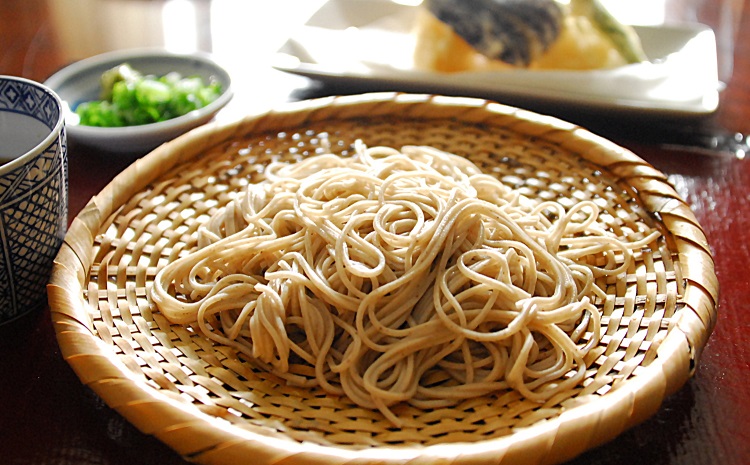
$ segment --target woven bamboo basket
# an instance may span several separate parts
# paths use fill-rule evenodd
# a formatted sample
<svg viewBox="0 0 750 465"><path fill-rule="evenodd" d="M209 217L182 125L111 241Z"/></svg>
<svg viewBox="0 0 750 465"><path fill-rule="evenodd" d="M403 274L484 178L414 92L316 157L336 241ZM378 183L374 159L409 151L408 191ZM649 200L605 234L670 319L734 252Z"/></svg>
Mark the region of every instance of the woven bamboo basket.
<svg viewBox="0 0 750 465"><path fill-rule="evenodd" d="M483 100L387 93L322 99L298 103L229 124L204 126L156 149L121 173L75 218L59 254L48 289L51 313L62 354L83 382L144 433L155 436L190 461L207 464L291 465L296 464L558 464L609 440L655 413L665 397L688 381L716 320L717 284L707 240L690 209L669 184L664 175L632 153L569 123ZM297 160L320 149L320 134L327 134L334 151L348 152L357 138L370 146L426 144L465 156L530 198L554 199L566 205L593 198L611 214L611 229L636 228L644 222L662 232L658 245L642 253L628 272L605 283L607 298L599 302L604 337L587 361L586 378L580 385L544 404L528 401L511 391L473 399L451 408L424 410L400 405L393 410L404 422L398 429L380 414L312 389L293 388L257 368L231 349L211 342L189 326L170 324L149 300L148 289L161 266L195 247L196 227L245 185L261 178L263 165L272 160Z"/></svg>

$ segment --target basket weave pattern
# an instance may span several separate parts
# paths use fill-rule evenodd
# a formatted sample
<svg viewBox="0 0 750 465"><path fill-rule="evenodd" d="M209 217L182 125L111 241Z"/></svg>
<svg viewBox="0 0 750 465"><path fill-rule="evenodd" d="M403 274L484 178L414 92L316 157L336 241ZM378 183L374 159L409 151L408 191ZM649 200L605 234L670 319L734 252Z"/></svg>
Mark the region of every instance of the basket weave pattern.
<svg viewBox="0 0 750 465"><path fill-rule="evenodd" d="M686 382L714 325L717 287L708 245L688 206L680 199L661 174L633 154L571 125L484 101L394 94L311 101L225 126L206 126L158 149L123 172L75 218L58 259L49 288L50 306L62 352L83 382L147 434L153 434L190 459L203 463L242 463L254 452L252 463L398 463L420 459L433 463L558 463L611 438L654 413L664 397ZM379 413L318 391L289 387L232 349L210 342L196 328L170 324L149 301L147 291L160 267L195 248L197 227L248 183L262 179L264 165L275 160L294 161L322 150L322 137L329 139L333 151L347 156L358 138L370 146L431 145L469 158L486 171L533 199L556 200L566 206L587 198L602 206L602 220L616 235L659 228L658 248L638 252L627 274L600 282L608 297L596 305L602 312L603 336L599 346L586 358L587 376L581 385L542 404L522 399L514 390L469 400L453 408L422 410L402 404L393 409L405 425L397 429Z"/></svg>

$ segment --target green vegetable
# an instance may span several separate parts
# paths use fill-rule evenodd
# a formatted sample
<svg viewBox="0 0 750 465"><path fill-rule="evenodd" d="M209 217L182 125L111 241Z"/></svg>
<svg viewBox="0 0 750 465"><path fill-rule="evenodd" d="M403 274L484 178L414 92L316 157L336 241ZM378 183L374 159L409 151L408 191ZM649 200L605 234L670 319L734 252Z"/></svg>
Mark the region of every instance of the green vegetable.
<svg viewBox="0 0 750 465"><path fill-rule="evenodd" d="M76 107L76 113L80 118L80 125L107 127L117 127L147 124L171 119L201 108L216 100L222 93L221 84L214 80L204 83L201 77L195 76L184 77L174 71L163 76L144 75L125 63L104 72L101 77L101 100L83 102Z"/></svg>
<svg viewBox="0 0 750 465"><path fill-rule="evenodd" d="M570 0L571 10L575 13L587 16L592 20L592 24L608 37L615 47L628 63L636 63L648 60L641 46L639 38L631 29L624 26L615 18L599 0Z"/></svg>

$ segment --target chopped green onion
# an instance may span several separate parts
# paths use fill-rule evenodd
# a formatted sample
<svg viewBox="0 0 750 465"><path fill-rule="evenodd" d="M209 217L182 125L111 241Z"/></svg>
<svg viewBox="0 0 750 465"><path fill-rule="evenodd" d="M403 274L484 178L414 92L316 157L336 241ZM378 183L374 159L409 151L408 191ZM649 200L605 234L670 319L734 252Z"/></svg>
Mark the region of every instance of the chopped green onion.
<svg viewBox="0 0 750 465"><path fill-rule="evenodd" d="M85 102L78 105L75 110L80 119L80 124L89 126L116 127L147 124L171 119L204 107L217 99L222 93L221 83L212 79L206 84L200 76L183 77L178 72L171 72L163 76L144 75L125 63L104 72L101 77L101 100Z"/></svg>

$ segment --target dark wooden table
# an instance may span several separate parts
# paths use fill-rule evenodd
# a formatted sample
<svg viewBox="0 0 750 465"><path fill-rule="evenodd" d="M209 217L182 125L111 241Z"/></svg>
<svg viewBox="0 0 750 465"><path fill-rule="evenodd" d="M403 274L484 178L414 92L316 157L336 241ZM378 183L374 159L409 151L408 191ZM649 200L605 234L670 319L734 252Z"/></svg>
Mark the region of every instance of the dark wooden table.
<svg viewBox="0 0 750 465"><path fill-rule="evenodd" d="M694 376L680 391L668 398L657 415L605 445L574 460L572 464L742 465L750 462L750 250L747 232L750 228L750 161L727 155L710 156L690 150L665 148L665 142L694 143L698 134L722 128L730 132L750 132L750 0L746 0L745 15L740 19L734 55L734 69L715 115L699 121L641 120L560 108L536 108L532 101L524 104L580 124L634 151L669 176L679 193L691 204L712 246L720 288L719 320ZM107 50L140 46L168 46L178 51L209 50L228 63L236 84L236 98L218 117L230 119L243 114L261 111L283 102L316 96L357 91L353 89L332 88L273 70L268 61L294 25L302 23L319 2L307 0L248 2L241 0L3 0L0 15L0 72L42 81L63 65ZM0 328L0 464L81 465L184 464L183 459L154 438L140 433L84 386L62 358L48 314L42 311ZM70 212L71 218L133 159L100 153L70 144Z"/></svg>

